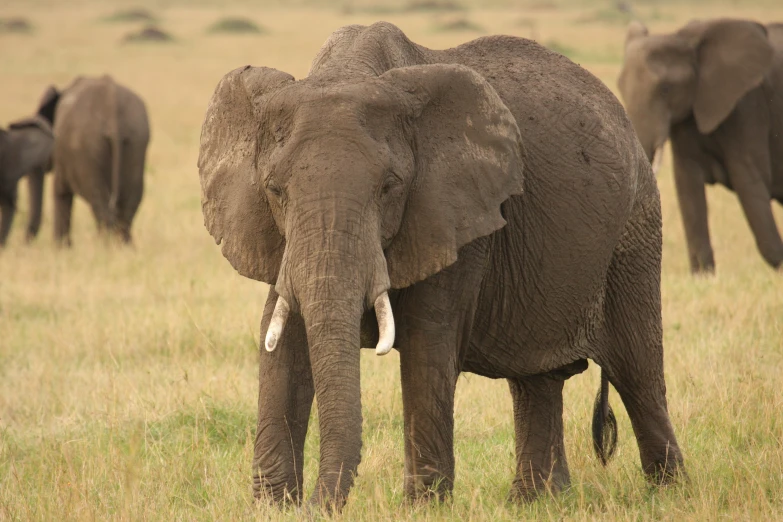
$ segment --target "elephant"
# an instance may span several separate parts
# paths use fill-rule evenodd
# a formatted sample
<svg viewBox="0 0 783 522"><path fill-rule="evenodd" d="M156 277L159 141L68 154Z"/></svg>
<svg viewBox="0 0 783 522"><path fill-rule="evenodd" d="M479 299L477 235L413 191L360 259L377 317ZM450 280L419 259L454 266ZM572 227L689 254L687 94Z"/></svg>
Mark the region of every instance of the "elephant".
<svg viewBox="0 0 783 522"><path fill-rule="evenodd" d="M563 438L563 386L566 379L585 370L590 358L603 368L593 421L594 445L603 461L612 453L615 426L607 398L609 382L620 392L637 437L644 472L655 483L672 483L685 468L668 413L664 375L660 292L661 216L659 193L652 170L620 103L600 81L573 62L529 40L507 36L488 36L441 52L412 43L396 25L380 23L341 27L325 42L304 80L272 68L244 66L227 73L217 85L203 121L198 162L205 226L231 265L243 276L272 285L262 316L257 427L253 463L254 496L282 503L302 501L304 445L313 398L317 397L320 449L319 473L310 502L327 510L341 509L357 473L363 443L359 347L375 346L377 355L399 351L404 418L404 488L410 499L449 498L454 484L454 391L460 372L507 379L513 402L516 439L516 473L510 497L523 501L566 487L570 479Z"/></svg>
<svg viewBox="0 0 783 522"><path fill-rule="evenodd" d="M716 19L691 22L677 32L669 34L650 35L646 27L636 21L630 25L626 36L624 61L618 84L627 111L648 158L653 161L667 140L671 141L676 191L686 236L691 272L696 273L714 273L715 261L710 239L705 184L720 184L736 193L763 259L775 269L783 265L783 243L772 213L771 199L783 203L783 24L762 25L748 20Z"/></svg>
<svg viewBox="0 0 783 522"><path fill-rule="evenodd" d="M99 229L116 233L126 244L131 242L130 227L143 195L145 158L150 135L147 111L143 100L128 88L115 82L109 75L94 78L78 77L62 91L50 86L48 98L44 102L52 117L55 140L54 147L54 239L61 246L71 246L70 232L73 197L78 194L89 203Z"/></svg>
<svg viewBox="0 0 783 522"><path fill-rule="evenodd" d="M44 179L45 173L51 170L53 143L54 139L50 122L39 115L10 123L8 130L0 128L0 247L4 246L10 231L16 208L18 182L22 177L27 176L30 207L26 235L26 240L30 241L37 235L41 222Z"/></svg>

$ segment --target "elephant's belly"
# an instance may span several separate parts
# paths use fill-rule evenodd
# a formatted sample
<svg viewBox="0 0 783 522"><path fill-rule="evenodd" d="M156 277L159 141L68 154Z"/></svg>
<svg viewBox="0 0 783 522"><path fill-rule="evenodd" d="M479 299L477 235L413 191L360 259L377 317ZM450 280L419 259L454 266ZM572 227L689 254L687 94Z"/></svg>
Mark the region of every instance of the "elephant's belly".
<svg viewBox="0 0 783 522"><path fill-rule="evenodd" d="M544 292L538 293L533 285L528 291L515 288L522 295L514 296L514 286L505 286L505 291L493 294L500 299L481 303L477 312L468 352L463 359L462 370L494 378L516 378L553 371L592 357L600 343L602 336L604 292L603 277L554 281L549 287L542 284L538 288L545 288ZM603 263L597 263L596 270L601 271Z"/></svg>

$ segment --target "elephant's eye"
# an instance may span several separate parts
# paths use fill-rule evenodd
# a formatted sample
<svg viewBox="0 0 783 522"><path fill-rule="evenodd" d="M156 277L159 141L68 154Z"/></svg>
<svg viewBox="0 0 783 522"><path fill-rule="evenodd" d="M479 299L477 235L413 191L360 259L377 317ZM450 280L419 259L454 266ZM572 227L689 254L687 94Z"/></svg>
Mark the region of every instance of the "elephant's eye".
<svg viewBox="0 0 783 522"><path fill-rule="evenodd" d="M395 188L401 185L401 181L395 174L389 174L384 181L381 187L381 196L385 196L387 194Z"/></svg>
<svg viewBox="0 0 783 522"><path fill-rule="evenodd" d="M267 189L271 194L277 198L281 197L283 193L282 188L277 184L273 182L271 182L267 185Z"/></svg>

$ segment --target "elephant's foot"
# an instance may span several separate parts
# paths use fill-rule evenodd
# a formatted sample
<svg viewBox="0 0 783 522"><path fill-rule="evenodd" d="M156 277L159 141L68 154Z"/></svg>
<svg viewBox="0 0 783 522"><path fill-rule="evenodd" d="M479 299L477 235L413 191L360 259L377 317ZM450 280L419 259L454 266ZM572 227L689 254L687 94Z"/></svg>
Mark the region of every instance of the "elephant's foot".
<svg viewBox="0 0 783 522"><path fill-rule="evenodd" d="M659 486L665 486L678 483L687 482L688 478L684 466L683 460L679 448L670 446L666 448L661 457L654 459L643 458L643 470L648 481L653 484Z"/></svg>
<svg viewBox="0 0 783 522"><path fill-rule="evenodd" d="M434 500L439 502L444 501L451 497L453 486L453 480L441 474L434 473L424 475L406 476L404 489L408 500L414 503L426 503Z"/></svg>
<svg viewBox="0 0 783 522"><path fill-rule="evenodd" d="M519 502L526 503L536 501L540 496L548 494L554 495L568 488L570 484L570 475L567 468L560 467L560 469L556 469L551 472L543 473L531 472L524 477L517 476L513 481L511 490L509 494L509 500L513 502Z"/></svg>
<svg viewBox="0 0 783 522"><path fill-rule="evenodd" d="M272 474L263 476L256 470L254 470L253 477L253 496L258 501L269 504L275 504L282 508L288 506L301 504L302 496L302 489L295 477L284 478L280 477L275 478Z"/></svg>

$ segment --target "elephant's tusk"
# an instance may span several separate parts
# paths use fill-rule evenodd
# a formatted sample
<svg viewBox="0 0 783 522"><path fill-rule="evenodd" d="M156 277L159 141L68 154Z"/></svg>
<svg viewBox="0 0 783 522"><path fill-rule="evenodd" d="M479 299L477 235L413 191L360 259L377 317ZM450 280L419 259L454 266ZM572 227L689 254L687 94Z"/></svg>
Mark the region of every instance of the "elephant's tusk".
<svg viewBox="0 0 783 522"><path fill-rule="evenodd" d="M376 355L385 355L392 349L395 338L395 326L393 314L388 294L387 292L383 292L375 301L375 309L379 331L379 340L376 349Z"/></svg>
<svg viewBox="0 0 783 522"><path fill-rule="evenodd" d="M657 175L661 165L663 157L663 152L664 146L660 146L656 148L652 162L652 168L654 175Z"/></svg>
<svg viewBox="0 0 783 522"><path fill-rule="evenodd" d="M276 347L281 335L290 310L289 306L285 299L281 296L278 296L277 300L268 329L265 341L265 347L268 352L274 351Z"/></svg>

